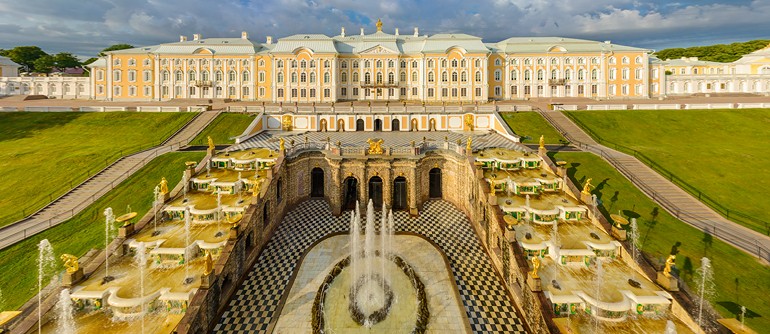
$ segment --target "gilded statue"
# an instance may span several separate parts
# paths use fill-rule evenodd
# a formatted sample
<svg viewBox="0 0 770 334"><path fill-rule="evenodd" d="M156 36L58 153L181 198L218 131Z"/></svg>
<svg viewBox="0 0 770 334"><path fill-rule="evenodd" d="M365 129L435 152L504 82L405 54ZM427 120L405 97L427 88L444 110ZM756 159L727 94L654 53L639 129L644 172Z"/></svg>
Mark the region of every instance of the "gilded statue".
<svg viewBox="0 0 770 334"><path fill-rule="evenodd" d="M78 258L73 255L67 254L62 254L60 258L64 263L64 267L66 268L66 272L70 274L77 272L79 268Z"/></svg>
<svg viewBox="0 0 770 334"><path fill-rule="evenodd" d="M279 138L279 151L280 153L284 153L285 151L285 140L283 138Z"/></svg>
<svg viewBox="0 0 770 334"><path fill-rule="evenodd" d="M252 193L253 191L253 196L256 197L258 196L260 192L261 180L259 179L255 179L253 182Z"/></svg>
<svg viewBox="0 0 770 334"><path fill-rule="evenodd" d="M162 177L162 178L159 185L159 194L166 194L169 192L168 187L168 182L165 177Z"/></svg>
<svg viewBox="0 0 770 334"><path fill-rule="evenodd" d="M671 267L675 265L675 263L676 255L671 254L673 255L669 255L665 262L665 267L663 271L663 274L667 277L672 277L671 272Z"/></svg>
<svg viewBox="0 0 770 334"><path fill-rule="evenodd" d="M213 140L211 136L207 136L208 148L208 150L212 151L216 148L215 147Z"/></svg>
<svg viewBox="0 0 770 334"><path fill-rule="evenodd" d="M469 129L470 131L474 131L474 119L473 115L469 114L466 114L464 118L465 124Z"/></svg>
<svg viewBox="0 0 770 334"><path fill-rule="evenodd" d="M533 269L531 273L532 278L539 278L538 271L541 265L541 261L539 257L536 256L532 258L532 261Z"/></svg>
<svg viewBox="0 0 770 334"><path fill-rule="evenodd" d="M381 32L382 30L383 23L382 23L381 19L378 18L378 21L376 23L376 27L378 32Z"/></svg>
<svg viewBox="0 0 770 334"><path fill-rule="evenodd" d="M204 276L207 276L213 272L213 262L211 254L208 250L205 253L205 259L204 270L203 272Z"/></svg>
<svg viewBox="0 0 770 334"><path fill-rule="evenodd" d="M381 146L382 142L383 144L383 139L380 139L374 140L370 138L366 140L369 145L368 153L371 154L383 154L383 150Z"/></svg>
<svg viewBox="0 0 770 334"><path fill-rule="evenodd" d="M289 115L284 115L282 119L282 126L284 131L292 131L292 117Z"/></svg>
<svg viewBox="0 0 770 334"><path fill-rule="evenodd" d="M472 153L472 138L470 135L467 140L466 151L468 154Z"/></svg>
<svg viewBox="0 0 770 334"><path fill-rule="evenodd" d="M588 178L585 183L582 192L584 194L590 194L591 188L593 188L593 186L591 184L592 178Z"/></svg>
<svg viewBox="0 0 770 334"><path fill-rule="evenodd" d="M541 135L539 141L539 147L540 149L544 149L545 148L544 137L545 136Z"/></svg>
<svg viewBox="0 0 770 334"><path fill-rule="evenodd" d="M490 178L489 183L490 189L490 193L491 195L495 195L496 191L495 184L494 180L491 180Z"/></svg>

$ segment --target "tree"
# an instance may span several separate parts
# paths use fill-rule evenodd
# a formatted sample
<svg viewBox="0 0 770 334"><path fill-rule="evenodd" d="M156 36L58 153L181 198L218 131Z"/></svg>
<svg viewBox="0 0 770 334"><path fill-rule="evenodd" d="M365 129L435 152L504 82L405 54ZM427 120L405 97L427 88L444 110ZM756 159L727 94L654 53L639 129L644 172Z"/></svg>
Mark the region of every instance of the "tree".
<svg viewBox="0 0 770 334"><path fill-rule="evenodd" d="M81 64L84 65L88 65L94 62L100 58L92 57L88 59Z"/></svg>
<svg viewBox="0 0 770 334"><path fill-rule="evenodd" d="M110 46L102 50L102 51L97 55L101 57L106 55L106 52L118 50L129 49L134 48L134 46L129 44L116 44L111 46Z"/></svg>
<svg viewBox="0 0 770 334"><path fill-rule="evenodd" d="M62 69L69 68L73 68L82 66L81 62L74 56L70 53L65 52L61 52L54 56L55 67Z"/></svg>
<svg viewBox="0 0 770 334"><path fill-rule="evenodd" d="M38 58L33 62L33 66L36 72L43 73L50 73L56 65L55 56L45 55Z"/></svg>
<svg viewBox="0 0 770 334"><path fill-rule="evenodd" d="M766 47L770 40L753 40L753 41L733 43L731 44L722 44L707 46L699 46L687 48L673 48L660 50L655 54L661 59L678 59L682 57L698 57L699 60L721 62L732 62L739 59L744 55Z"/></svg>
<svg viewBox="0 0 770 334"><path fill-rule="evenodd" d="M36 46L19 46L7 51L8 57L14 62L22 66L29 72L35 70L34 63L37 59L47 55L43 50Z"/></svg>

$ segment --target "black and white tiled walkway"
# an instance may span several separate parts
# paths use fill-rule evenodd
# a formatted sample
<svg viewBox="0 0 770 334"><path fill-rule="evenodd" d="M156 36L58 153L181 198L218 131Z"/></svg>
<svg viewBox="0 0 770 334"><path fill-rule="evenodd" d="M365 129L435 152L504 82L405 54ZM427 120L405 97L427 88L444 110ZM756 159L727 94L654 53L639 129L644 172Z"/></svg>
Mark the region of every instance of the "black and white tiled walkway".
<svg viewBox="0 0 770 334"><path fill-rule="evenodd" d="M473 333L524 333L525 329L503 287L479 241L466 217L451 204L444 201L429 201L418 218L410 218L406 212L395 213L396 231L421 234L436 243L447 255ZM282 295L290 290L289 281L301 256L309 246L330 233L348 231L349 213L334 218L325 201L311 200L301 204L287 215L266 247L215 328L217 333L243 333L266 332L272 319L280 315L279 305Z"/></svg>

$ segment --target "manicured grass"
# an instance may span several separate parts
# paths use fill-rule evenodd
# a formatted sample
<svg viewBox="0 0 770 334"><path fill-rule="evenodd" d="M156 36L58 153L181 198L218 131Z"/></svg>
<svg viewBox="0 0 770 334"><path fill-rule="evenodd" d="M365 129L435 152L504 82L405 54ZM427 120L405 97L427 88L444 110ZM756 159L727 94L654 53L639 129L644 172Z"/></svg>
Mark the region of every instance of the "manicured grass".
<svg viewBox="0 0 770 334"><path fill-rule="evenodd" d="M514 133L522 137L522 143L539 143L540 135L544 136L544 140L546 144L561 144L565 143L565 139L539 114L535 112L507 112L501 114L502 117Z"/></svg>
<svg viewBox="0 0 770 334"><path fill-rule="evenodd" d="M174 152L159 156L86 209L72 219L1 251L0 256L0 285L6 304L0 307L7 310L19 308L37 293L37 246L41 239L48 239L54 249L58 271L63 270L59 256L66 253L81 256L93 248L104 249L105 230L103 213L105 208L112 207L116 216L126 213L128 205L141 217L151 209L152 205L153 190L163 176L169 181L169 188L173 188L179 181L186 161L200 161L206 153L200 152Z"/></svg>
<svg viewBox="0 0 770 334"><path fill-rule="evenodd" d="M231 144L235 143L233 137L239 136L249 125L254 119L255 115L249 114L222 113L215 119L197 136L192 140L191 145L207 145L207 136L211 136L216 145Z"/></svg>
<svg viewBox="0 0 770 334"><path fill-rule="evenodd" d="M711 302L724 317L734 317L740 313L740 306L745 305L747 310L746 324L759 332L770 327L770 305L766 301L770 286L770 268L762 264L755 258L680 221L658 206L604 160L590 153L579 152L575 153L550 153L553 159L567 161L568 175L577 184L583 184L587 178L592 178L592 184L597 187L591 192L597 196L601 202L600 209L605 215L609 212L616 213L621 210L625 217L637 217L642 251L651 262L662 265L674 245L679 242L676 264L680 276L693 288L697 285L692 282L694 273L700 266L700 259L705 256L711 259L715 272L716 296ZM657 216L653 216L653 210L657 210Z"/></svg>
<svg viewBox="0 0 770 334"><path fill-rule="evenodd" d="M0 113L0 177L4 182L4 191L0 205L0 227L20 219L45 205L118 158L159 144L193 117L194 113L137 113L133 112L97 113L58 112L54 113Z"/></svg>
<svg viewBox="0 0 770 334"><path fill-rule="evenodd" d="M729 210L742 212L766 222L770 222L770 198L766 195L770 186L770 178L765 173L770 165L770 109L742 109L738 110L675 110L587 111L567 112L570 115L603 139L639 151L664 168ZM731 217L737 222L765 234L770 234L770 226L739 217L733 212ZM715 205L707 199L701 199L708 204ZM722 214L726 216L726 210L720 210Z"/></svg>

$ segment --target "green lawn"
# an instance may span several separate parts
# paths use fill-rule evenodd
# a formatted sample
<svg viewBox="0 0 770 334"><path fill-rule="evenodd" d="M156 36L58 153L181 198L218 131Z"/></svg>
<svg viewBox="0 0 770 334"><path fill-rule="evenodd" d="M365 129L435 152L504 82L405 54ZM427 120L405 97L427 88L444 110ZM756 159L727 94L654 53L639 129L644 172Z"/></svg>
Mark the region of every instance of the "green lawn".
<svg viewBox="0 0 770 334"><path fill-rule="evenodd" d="M522 137L522 143L538 143L541 135L544 136L544 140L546 144L563 144L565 140L541 115L536 112L508 112L500 114L514 133Z"/></svg>
<svg viewBox="0 0 770 334"><path fill-rule="evenodd" d="M568 175L577 184L581 184L588 178L592 178L592 184L597 187L591 192L596 194L602 203L600 209L604 213L610 212L617 213L620 209L626 217L638 216L637 220L641 237L641 247L646 257L655 263L663 264L673 245L679 243L676 265L681 277L687 281L692 282L694 272L700 267L700 259L705 256L710 258L715 270L716 296L712 302L718 311L725 317L735 317L740 311L740 304L748 308L746 323L755 330L770 328L770 305L766 302L767 294L770 290L770 268L762 264L753 257L676 219L653 202L611 166L599 157L589 153L575 152L550 153L553 159L567 161ZM653 217L654 209L658 212L657 217Z"/></svg>
<svg viewBox="0 0 770 334"><path fill-rule="evenodd" d="M249 114L225 113L221 113L197 136L192 140L191 145L207 145L207 136L211 136L216 145L233 144L235 140L231 138L241 135L242 133L254 119L255 115Z"/></svg>
<svg viewBox="0 0 770 334"><path fill-rule="evenodd" d="M116 216L126 213L128 204L141 217L152 208L153 190L162 177L167 177L170 189L177 184L185 167L184 162L193 160L200 161L206 153L200 152L172 152L158 157L72 219L1 251L0 256L0 284L5 301L5 306L0 305L0 309L10 310L19 308L37 293L37 245L41 239L48 239L53 246L57 261L57 268L62 269L61 263L57 258L64 253L82 256L91 248L104 249L104 219L103 212L105 208L112 207Z"/></svg>
<svg viewBox="0 0 770 334"><path fill-rule="evenodd" d="M5 191L0 206L0 227L9 224L40 208L120 157L159 144L193 117L194 113L137 113L133 112L87 113L66 112L46 113L0 113L0 173Z"/></svg>
<svg viewBox="0 0 770 334"><path fill-rule="evenodd" d="M720 205L731 211L738 211L763 221L770 222L770 198L767 194L770 187L770 178L765 173L770 165L770 109L743 109L739 110L680 110L588 111L566 112L604 140L637 150L713 200L703 199L706 203L713 206ZM727 217L762 233L770 234L770 226L750 219L738 217L734 212ZM724 216L727 210L719 210ZM615 147L605 142L606 146Z"/></svg>

